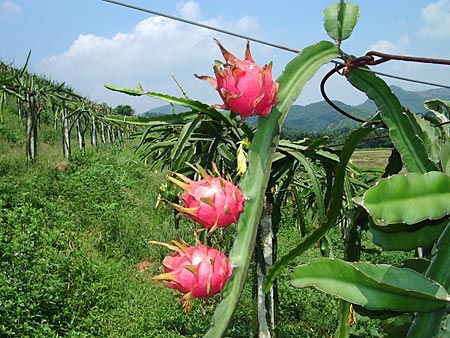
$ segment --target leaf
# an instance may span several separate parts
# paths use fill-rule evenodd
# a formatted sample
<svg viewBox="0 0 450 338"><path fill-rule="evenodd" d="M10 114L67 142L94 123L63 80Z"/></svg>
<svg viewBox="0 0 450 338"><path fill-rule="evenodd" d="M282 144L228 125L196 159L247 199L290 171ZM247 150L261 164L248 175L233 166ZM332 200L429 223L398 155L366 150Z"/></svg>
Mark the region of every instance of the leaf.
<svg viewBox="0 0 450 338"><path fill-rule="evenodd" d="M425 221L410 225L404 223L386 224L378 225L370 218L367 226L376 228L381 231L388 233L412 232L419 230L427 226L432 226L440 224L444 219L434 220L436 221L425 220Z"/></svg>
<svg viewBox="0 0 450 338"><path fill-rule="evenodd" d="M310 141L312 142L308 144L307 149L313 149L323 147L327 144L328 144L330 137L328 136L324 136Z"/></svg>
<svg viewBox="0 0 450 338"><path fill-rule="evenodd" d="M450 315L448 314L447 313L447 318L444 324L444 326L441 330L439 334L439 338L443 338L447 337L448 338L448 336L450 333Z"/></svg>
<svg viewBox="0 0 450 338"><path fill-rule="evenodd" d="M430 260L422 258L409 258L411 259L407 259L403 262L401 267L406 268L408 268L418 272L422 274L425 274L426 270L428 269L431 262Z"/></svg>
<svg viewBox="0 0 450 338"><path fill-rule="evenodd" d="M104 87L110 90L120 92L128 95L135 96L139 96L143 95L143 91L138 88L138 90L131 89L119 87L107 84Z"/></svg>
<svg viewBox="0 0 450 338"><path fill-rule="evenodd" d="M399 173L402 169L403 168L403 164L401 160L401 156L399 152L394 148L393 148L391 152L391 154L388 160L388 163L382 176L382 178L388 177L395 174Z"/></svg>
<svg viewBox="0 0 450 338"><path fill-rule="evenodd" d="M447 140L443 145L441 148L440 156L440 160L442 168L443 171L448 175L450 175L450 140Z"/></svg>
<svg viewBox="0 0 450 338"><path fill-rule="evenodd" d="M402 315L403 312L396 311L380 310L371 310L359 305L354 304L353 307L356 313L363 316L368 317L372 319L380 319L384 320L398 316Z"/></svg>
<svg viewBox="0 0 450 338"><path fill-rule="evenodd" d="M402 269L387 265L374 265L369 263L359 262L351 263L336 259L319 258L308 264L297 267L292 276L292 286L301 288L312 286L321 291L338 297L352 303L360 305L372 310L383 310L427 312L445 307L450 298L445 289L439 284L410 269Z"/></svg>
<svg viewBox="0 0 450 338"><path fill-rule="evenodd" d="M435 280L440 283L448 289L450 289L450 263L449 259L450 255L450 221L439 238L436 249L436 253L432 260L429 268L426 273L426 276Z"/></svg>
<svg viewBox="0 0 450 338"><path fill-rule="evenodd" d="M187 163L185 162L192 163L192 155L193 157L195 151L195 147L193 146L189 146L187 143L183 150L184 151L180 153L180 156L175 158L174 165L175 168L181 168L183 164Z"/></svg>
<svg viewBox="0 0 450 338"><path fill-rule="evenodd" d="M244 212L240 216L238 221L235 240L229 256L230 262L233 267L233 274L223 291L223 298L215 310L212 325L204 337L221 337L225 331L238 303L246 278L255 243L257 228L262 210L266 188L270 174L273 154L278 144L278 140L281 127L292 104L299 95L305 84L317 71L322 64L340 55L339 49L330 42L323 41L306 48L288 64L279 79L278 103L271 111L268 118L260 119L258 129L254 136L248 153L249 165L241 183L242 192L247 199Z"/></svg>
<svg viewBox="0 0 450 338"><path fill-rule="evenodd" d="M359 261L361 254L361 228L367 224L368 220L368 213L361 207L356 207L352 201L352 189L350 183L349 176L345 175L344 188L345 203L344 214L348 221L344 233L345 238L344 249L344 259L347 261Z"/></svg>
<svg viewBox="0 0 450 338"><path fill-rule="evenodd" d="M358 5L354 3L349 3L341 0L340 2L331 5L325 9L323 14L324 20L324 27L330 37L336 41L339 44L344 40L348 38L351 34L358 21L360 10Z"/></svg>
<svg viewBox="0 0 450 338"><path fill-rule="evenodd" d="M306 222L304 216L304 210L301 196L296 186L292 184L291 189L294 197L294 201L296 206L295 213L296 220L302 237L306 236Z"/></svg>
<svg viewBox="0 0 450 338"><path fill-rule="evenodd" d="M339 306L339 314L338 325L333 336L333 338L346 338L350 336L350 330L349 319L352 318L352 304L349 303L343 300L341 300Z"/></svg>
<svg viewBox="0 0 450 338"><path fill-rule="evenodd" d="M445 228L449 221L447 219L436 225L432 225L426 226L415 231L408 231L389 233L380 230L381 227L369 227L369 239L375 244L386 250L398 250L409 251L419 247L424 247L433 243L440 235Z"/></svg>
<svg viewBox="0 0 450 338"><path fill-rule="evenodd" d="M1 91L3 91L14 96L18 98L19 100L24 101L26 100L25 96L17 92L15 91L17 90L12 90L6 87L5 87L1 89L3 90Z"/></svg>
<svg viewBox="0 0 450 338"><path fill-rule="evenodd" d="M292 156L300 162L305 169L311 182L312 189L316 197L317 213L319 218L319 222L323 223L325 216L325 209L324 200L321 191L320 183L318 179L313 165L309 159L305 157L302 153L293 151L288 151L288 154Z"/></svg>
<svg viewBox="0 0 450 338"><path fill-rule="evenodd" d="M189 139L197 126L201 121L204 118L200 115L193 120L189 122L183 127L176 143L174 147L171 152L171 158L173 159L177 159L180 155L184 148L187 144L189 140Z"/></svg>
<svg viewBox="0 0 450 338"><path fill-rule="evenodd" d="M415 128L416 126L415 133L420 137L424 144L428 153L428 157L432 160L437 163L439 161L440 147L440 142L439 137L437 133L438 130L428 121L419 115L412 112L407 109L405 112L412 121Z"/></svg>
<svg viewBox="0 0 450 338"><path fill-rule="evenodd" d="M26 61L24 65L20 71L17 76L18 79L21 79L25 73L29 63L31 56L31 52L32 52L30 49L27 55Z"/></svg>
<svg viewBox="0 0 450 338"><path fill-rule="evenodd" d="M236 159L234 154L229 151L225 144L221 143L220 143L217 149L219 154L221 155L224 161L227 161L227 165L231 168L236 168Z"/></svg>
<svg viewBox="0 0 450 338"><path fill-rule="evenodd" d="M434 99L432 100L428 100L424 102L424 106L428 109L433 112L440 121L441 122L446 122L450 121L450 101L443 100L439 99Z"/></svg>
<svg viewBox="0 0 450 338"><path fill-rule="evenodd" d="M150 126L155 125L174 124L184 124L193 119L199 114L191 111L192 112L187 112L176 114L165 115L148 117L140 116L127 116L109 115L105 116L105 119L118 122L123 122L129 124L141 125Z"/></svg>
<svg viewBox="0 0 450 338"><path fill-rule="evenodd" d="M407 337L408 330L411 325L413 318L411 314L405 314L395 318L394 320L389 323L383 328L383 332L385 333L385 337L383 338L390 338Z"/></svg>
<svg viewBox="0 0 450 338"><path fill-rule="evenodd" d="M111 90L116 91L130 95L135 96L140 96L145 95L163 100L172 104L176 104L192 109L193 111L205 113L214 119L219 119L229 125L231 125L231 120L224 115L220 113L216 110L210 107L206 104L199 101L183 98L175 97L170 95L153 92L143 92L141 89L135 90L112 86L113 85L105 85L106 88Z"/></svg>
<svg viewBox="0 0 450 338"><path fill-rule="evenodd" d="M373 73L357 69L352 69L346 76L349 81L353 86L366 94L377 106L380 111L380 115L383 121L389 129L390 138L402 157L402 160L409 172L413 172L424 173L429 171L438 170L437 165L429 159L426 148L423 142L415 133L414 121L409 119L399 101L385 82Z"/></svg>
<svg viewBox="0 0 450 338"><path fill-rule="evenodd" d="M308 152L306 151L311 150L311 145L307 145L301 144L301 141L297 141L295 142L287 140L282 139L279 143L279 149L288 151L289 150L295 150L303 152L305 152L305 155L310 156L316 158L328 159L334 162L339 162L339 157L335 154L328 151L319 149L320 150L314 150L314 152Z"/></svg>
<svg viewBox="0 0 450 338"><path fill-rule="evenodd" d="M367 190L363 197L362 205L369 213L372 217L375 223L381 225L399 223L414 224L427 219L432 220L442 218L450 213L450 177L444 173L438 172L429 172L425 174L412 173L404 175L397 174L380 180L377 185Z"/></svg>
<svg viewBox="0 0 450 338"><path fill-rule="evenodd" d="M371 128L361 128L353 132L347 139L339 157L340 161L336 169L334 181L331 190L331 199L325 220L319 227L303 239L296 247L292 249L285 255L277 260L267 273L264 281L263 292L267 292L276 278L282 271L295 257L299 256L325 235L327 231L335 225L341 209L342 205L344 185L344 179L346 172L348 162L355 149L360 141L371 132Z"/></svg>
<svg viewBox="0 0 450 338"><path fill-rule="evenodd" d="M436 246L436 253L429 267L426 272L426 276L436 281L444 286L448 290L450 290L450 223L449 224L440 236ZM423 314L416 314L414 321L408 333L408 337L434 337L438 335L441 322L447 309L439 309L434 312Z"/></svg>

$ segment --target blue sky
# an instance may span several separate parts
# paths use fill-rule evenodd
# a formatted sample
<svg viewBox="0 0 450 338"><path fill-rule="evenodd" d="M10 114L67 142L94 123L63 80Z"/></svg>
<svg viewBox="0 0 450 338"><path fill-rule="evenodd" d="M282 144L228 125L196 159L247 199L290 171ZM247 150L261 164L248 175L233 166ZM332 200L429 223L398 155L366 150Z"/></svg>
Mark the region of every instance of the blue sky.
<svg viewBox="0 0 450 338"><path fill-rule="evenodd" d="M245 44L243 40L117 6L97 0L0 0L0 58L19 66L23 64L28 50L32 50L30 69L59 81L64 81L81 93L99 102L105 101L113 106L120 104L131 104L140 112L162 105L161 101L145 97L133 98L104 89L104 83L133 88L139 81L145 89L181 96L171 76L173 72L191 97L213 104L220 101L217 94L208 84L192 77L194 73L211 75L213 60L222 58L211 38L216 37L232 52L238 56L243 56ZM298 49L328 38L322 26L322 10L337 0L295 1L242 1L228 0L223 2L208 0L186 1L128 0L129 3L245 34ZM356 2L361 6L360 20L351 38L343 43L343 48L348 54L361 55L372 49L393 53L450 59L450 0L398 0L361 0ZM397 63L377 66L375 70L450 85L450 67ZM275 78L280 75L285 65L295 54L252 43L253 58L261 65L273 61ZM330 97L353 104L362 102L364 97L347 85L344 80L336 77L328 85ZM321 99L318 87L319 79L332 66L327 64L305 88L297 103L307 104ZM388 80L388 82L410 90L426 89L430 87Z"/></svg>

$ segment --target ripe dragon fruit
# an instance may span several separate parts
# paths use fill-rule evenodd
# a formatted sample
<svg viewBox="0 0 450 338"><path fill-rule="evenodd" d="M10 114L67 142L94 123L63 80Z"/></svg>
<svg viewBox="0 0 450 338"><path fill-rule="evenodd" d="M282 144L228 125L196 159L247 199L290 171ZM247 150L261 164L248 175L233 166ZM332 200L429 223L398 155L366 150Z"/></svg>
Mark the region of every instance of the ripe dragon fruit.
<svg viewBox="0 0 450 338"><path fill-rule="evenodd" d="M245 200L241 190L231 182L226 180L221 177L212 177L202 168L199 165L196 169L204 179L198 181L194 181L178 173L175 174L185 182L182 182L170 176L169 180L176 184L185 191L178 196L184 206L173 203L171 203L176 209L188 217L202 225L205 228L210 229L210 234L217 228L222 228L236 222L240 214L244 209L243 205Z"/></svg>
<svg viewBox="0 0 450 338"><path fill-rule="evenodd" d="M204 245L197 240L197 246L192 246L181 240L180 242L172 241L172 245L160 242L150 241L150 243L164 246L176 252L165 257L162 264L165 272L152 278L154 280L165 280L164 286L177 290L183 294L182 301L186 311L190 309L191 305L189 301L190 298L202 298L206 299L216 294L221 291L227 281L232 274L232 268L225 254L211 247Z"/></svg>
<svg viewBox="0 0 450 338"><path fill-rule="evenodd" d="M216 61L214 68L216 79L209 76L202 76L194 75L200 79L206 80L216 89L224 102L224 105L214 105L214 107L221 109L229 109L240 115L242 119L257 115L262 117L266 116L277 102L278 83L272 80L272 63L265 65L261 68L253 59L250 52L249 41L247 44L244 61L239 59L225 49L218 40L214 40L218 45L226 61L225 65L221 61Z"/></svg>

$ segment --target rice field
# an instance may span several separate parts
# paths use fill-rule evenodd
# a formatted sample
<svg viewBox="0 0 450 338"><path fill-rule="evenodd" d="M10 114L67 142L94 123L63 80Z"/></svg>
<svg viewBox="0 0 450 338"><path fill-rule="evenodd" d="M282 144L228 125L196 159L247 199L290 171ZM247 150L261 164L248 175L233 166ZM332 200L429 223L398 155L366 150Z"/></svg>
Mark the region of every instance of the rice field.
<svg viewBox="0 0 450 338"><path fill-rule="evenodd" d="M391 149L385 148L380 149L379 147L375 149L357 149L354 153L351 159L353 163L359 167L378 168L383 168L386 166L389 157L391 153Z"/></svg>

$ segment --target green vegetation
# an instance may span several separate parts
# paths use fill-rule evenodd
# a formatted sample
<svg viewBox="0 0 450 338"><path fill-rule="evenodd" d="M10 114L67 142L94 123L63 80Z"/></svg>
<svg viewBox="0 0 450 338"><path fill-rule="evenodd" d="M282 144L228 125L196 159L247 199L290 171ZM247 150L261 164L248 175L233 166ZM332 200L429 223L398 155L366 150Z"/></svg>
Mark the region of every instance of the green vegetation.
<svg viewBox="0 0 450 338"><path fill-rule="evenodd" d="M215 297L203 305L197 301L192 312L185 314L177 303L176 293L155 282L149 282L149 277L158 273L161 260L169 252L162 247L147 245L148 239L168 242L175 237L190 238L194 223L181 218L180 227L176 229L172 210L163 204L156 208L158 187L166 182L165 175L152 172L135 156L130 142L123 147L117 146L102 147L97 151L87 147L85 154L76 151L68 162L64 162L58 142L51 136L41 143L42 155L34 166L29 166L23 155L24 139L25 135L12 112L6 112L0 139L0 221L2 225L0 231L0 318L0 331L7 336L95 336L186 337L199 336L209 328L211 316L220 297ZM280 333L286 336L313 337L331 335L337 322L338 301L312 289L294 290L289 281L290 273L295 266L321 256L320 247L315 247L291 263L279 278L280 302ZM228 332L229 336L249 336L252 325L252 283L253 267L235 318ZM297 232L294 207L283 210L279 240L279 256L285 253L299 241L292 233ZM222 233L215 246L229 249L233 236ZM374 257L381 262L401 262L397 255L383 255L378 251ZM371 330L380 331L380 325L362 318L361 326L355 327L364 333L369 322ZM53 133L52 126L43 126L41 135ZM342 258L342 248L334 247L333 254ZM339 242L340 232L332 232L333 242Z"/></svg>
<svg viewBox="0 0 450 338"><path fill-rule="evenodd" d="M149 276L156 274L165 250L146 244L149 239L165 241L191 231L187 224L176 233L171 210L155 208L157 187L165 178L151 173L126 150L114 148L97 154L76 155L64 170L59 170L51 163L29 168L25 163L3 166L3 178L0 189L0 214L2 226L0 237L1 266L0 297L2 305L0 331L9 336L95 335L100 336L191 336L208 328L209 322L198 305L193 314L185 315L177 305L173 292L167 291L159 284L148 282ZM138 263L147 268L143 272L137 269Z"/></svg>
<svg viewBox="0 0 450 338"><path fill-rule="evenodd" d="M133 108L129 105L118 105L113 109L113 113L118 115L125 116L129 116L134 115L135 112Z"/></svg>

